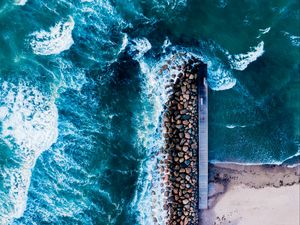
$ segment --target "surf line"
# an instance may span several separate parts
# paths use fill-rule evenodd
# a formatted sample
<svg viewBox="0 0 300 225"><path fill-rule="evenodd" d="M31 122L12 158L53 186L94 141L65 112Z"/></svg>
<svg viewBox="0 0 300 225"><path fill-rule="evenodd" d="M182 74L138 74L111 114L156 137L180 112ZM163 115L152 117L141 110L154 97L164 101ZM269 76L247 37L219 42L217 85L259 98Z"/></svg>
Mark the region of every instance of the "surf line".
<svg viewBox="0 0 300 225"><path fill-rule="evenodd" d="M167 64L162 67L161 71L170 69L176 66L180 74L172 76L165 88L171 92L165 105L165 110L163 116L163 126L164 146L161 153L167 155L166 159L160 167L162 179L166 188L164 195L164 207L167 217L167 224L180 224L185 225L194 224L198 224L199 212L199 208L204 208L207 203L207 199L199 199L207 197L207 141L207 114L203 114L207 109L207 98L203 98L207 96L206 73L207 68L205 64L195 57L191 56L181 65L172 65L172 60L169 60ZM202 135L202 130L206 135L201 140L201 144L199 147L199 135ZM203 153L203 158L199 159L200 153ZM201 162L206 163L206 166L202 166ZM205 151L199 151L206 147ZM201 169L201 174L198 170Z"/></svg>

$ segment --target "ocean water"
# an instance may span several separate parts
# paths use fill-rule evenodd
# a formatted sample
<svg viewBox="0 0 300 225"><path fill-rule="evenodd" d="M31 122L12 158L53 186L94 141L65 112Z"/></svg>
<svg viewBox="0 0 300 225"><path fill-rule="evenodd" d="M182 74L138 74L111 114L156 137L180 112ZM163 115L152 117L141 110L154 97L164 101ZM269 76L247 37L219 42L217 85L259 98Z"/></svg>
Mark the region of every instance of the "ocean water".
<svg viewBox="0 0 300 225"><path fill-rule="evenodd" d="M270 163L295 162L300 156L300 76L300 3L296 0L248 1L210 0L203 1L191 0L83 0L79 1L0 0L0 224L28 225L65 224L103 225L114 224L153 224L152 213L162 222L164 217L159 200L157 205L151 206L151 190L156 189L160 178L155 168L162 156L157 154L162 145L161 126L161 115L167 94L164 88L166 81L175 71L158 73L161 66L176 53L183 52L198 57L208 64L209 102L209 157L211 161L243 163ZM185 60L179 57L175 63L180 64Z"/></svg>

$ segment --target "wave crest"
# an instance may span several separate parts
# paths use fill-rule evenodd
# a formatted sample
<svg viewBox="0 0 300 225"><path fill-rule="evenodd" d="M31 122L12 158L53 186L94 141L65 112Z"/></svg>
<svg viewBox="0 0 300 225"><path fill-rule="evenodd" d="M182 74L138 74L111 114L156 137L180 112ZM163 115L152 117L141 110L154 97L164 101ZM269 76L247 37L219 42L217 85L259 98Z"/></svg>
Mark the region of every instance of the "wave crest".
<svg viewBox="0 0 300 225"><path fill-rule="evenodd" d="M242 71L246 69L249 64L254 61L259 57L263 55L264 51L264 42L262 41L255 47L250 47L250 51L248 53L244 54L230 55L227 51L227 56L229 60L230 65L232 69L238 70Z"/></svg>
<svg viewBox="0 0 300 225"><path fill-rule="evenodd" d="M14 4L17 5L23 6L24 5L27 3L27 0L15 0Z"/></svg>
<svg viewBox="0 0 300 225"><path fill-rule="evenodd" d="M149 51L152 47L151 43L149 42L147 38L143 37L144 38L136 38L132 40L132 45L131 43L129 52L133 57L133 59L138 60L143 57L145 53Z"/></svg>
<svg viewBox="0 0 300 225"><path fill-rule="evenodd" d="M30 43L34 53L40 55L49 55L58 54L64 51L69 49L73 44L74 42L72 36L72 30L74 29L75 23L72 17L70 16L68 20L64 22L60 22L58 23L53 27L51 27L49 32L43 30L36 32L35 32L30 35L35 37L33 39Z"/></svg>
<svg viewBox="0 0 300 225"><path fill-rule="evenodd" d="M0 222L2 224L7 224L15 218L20 218L24 213L26 206L28 190L30 184L31 172L37 159L43 151L51 147L52 144L55 143L58 135L58 111L53 99L48 99L36 89L25 85L21 85L17 86L4 82L1 87L2 91L0 94L0 112L2 123L0 137L9 148L11 152L13 163L6 165L2 173L5 185L8 193L0 193Z"/></svg>
<svg viewBox="0 0 300 225"><path fill-rule="evenodd" d="M218 91L227 90L233 88L236 84L236 79L232 76L231 71L225 68L222 63L215 59L209 60L211 59L208 59L203 62L206 62L208 66L208 79L207 79L209 87L213 90Z"/></svg>

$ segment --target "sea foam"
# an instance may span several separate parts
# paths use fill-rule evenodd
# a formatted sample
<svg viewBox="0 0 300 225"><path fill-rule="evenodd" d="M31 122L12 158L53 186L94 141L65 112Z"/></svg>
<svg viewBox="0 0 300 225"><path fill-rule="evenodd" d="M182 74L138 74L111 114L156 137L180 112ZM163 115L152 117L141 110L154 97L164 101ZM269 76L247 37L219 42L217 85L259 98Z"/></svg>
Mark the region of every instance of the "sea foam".
<svg viewBox="0 0 300 225"><path fill-rule="evenodd" d="M223 60L220 59L217 55L219 52L224 53L225 51L222 47L213 42L201 41L199 48L195 49L196 48L182 48L178 46L171 48L177 51L179 49L183 51L189 53L187 54L190 58L192 56L199 59L207 65L207 80L209 88L215 91L222 91L227 90L232 88L236 85L237 81L235 77L234 77L232 73L232 69L228 66L224 64Z"/></svg>
<svg viewBox="0 0 300 225"><path fill-rule="evenodd" d="M257 58L263 55L264 51L264 43L262 40L258 45L254 47L250 47L250 51L244 54L230 55L228 52L226 53L231 67L233 69L242 71L246 69L248 65L256 60L257 60Z"/></svg>
<svg viewBox="0 0 300 225"><path fill-rule="evenodd" d="M160 10L165 10L169 8L173 10L175 9L182 10L187 4L187 0L158 0L154 0L152 1L153 7L153 9Z"/></svg>
<svg viewBox="0 0 300 225"><path fill-rule="evenodd" d="M206 61L203 62L206 62L208 65L208 84L211 89L216 91L220 91L227 90L233 88L236 84L236 79L232 76L231 71L227 69L219 62L215 60L210 61L210 60Z"/></svg>
<svg viewBox="0 0 300 225"><path fill-rule="evenodd" d="M27 0L15 0L14 4L17 5L23 6L24 5L27 3Z"/></svg>
<svg viewBox="0 0 300 225"><path fill-rule="evenodd" d="M158 62L155 60L145 58L144 54L151 49L151 43L145 38L134 39L132 43L131 50L133 58L139 62L141 71L142 87L143 92L142 99L144 108L143 113L135 115L135 120L143 122L136 122L140 124L137 129L138 140L137 142L141 149L146 149L146 156L144 161L141 165L139 174L138 185L134 198L132 202L132 206L135 211L132 213L138 213L137 217L140 224L144 225L153 224L166 224L167 213L164 209L164 190L166 187L158 169L159 162L167 156L159 151L163 145L163 140L161 123L161 119L164 109L164 105L167 100L168 94L165 85L170 78L172 74L176 74L175 70L166 71L160 74L159 70L166 61L165 57Z"/></svg>
<svg viewBox="0 0 300 225"><path fill-rule="evenodd" d="M259 29L259 35L256 37L259 38L263 35L268 33L271 29L271 27L268 27L264 29Z"/></svg>
<svg viewBox="0 0 300 225"><path fill-rule="evenodd" d="M224 64L218 58L210 56L211 55L205 55L189 53L186 55L189 57L193 56L200 59L202 61L207 64L207 80L209 88L215 91L222 91L227 90L233 88L236 84L236 80L233 76L231 72L230 68L226 68Z"/></svg>
<svg viewBox="0 0 300 225"><path fill-rule="evenodd" d="M72 36L72 30L74 29L75 23L72 17L70 16L68 20L59 22L55 26L50 28L49 32L44 30L38 31L31 34L31 36L33 36L31 43L30 43L34 53L40 55L49 55L58 54L64 51L69 49L73 44L74 42Z"/></svg>
<svg viewBox="0 0 300 225"><path fill-rule="evenodd" d="M226 125L226 128L232 129L237 128L244 128L247 126L245 125L239 125L233 124L230 124Z"/></svg>
<svg viewBox="0 0 300 225"><path fill-rule="evenodd" d="M123 52L126 48L128 44L128 35L129 34L125 33L124 32L122 40L122 44L120 48L119 53Z"/></svg>
<svg viewBox="0 0 300 225"><path fill-rule="evenodd" d="M296 47L300 47L300 36L293 35L288 32L283 31L282 33L283 33L285 37L287 37L290 41L291 44Z"/></svg>
<svg viewBox="0 0 300 225"><path fill-rule="evenodd" d="M132 45L131 43L129 52L133 57L133 59L138 60L142 58L146 52L148 52L152 47L151 43L149 42L147 38L143 37L141 38L136 38L132 40Z"/></svg>
<svg viewBox="0 0 300 225"><path fill-rule="evenodd" d="M172 44L169 38L167 36L166 39L165 39L161 48L162 48L162 52L165 53L166 53L166 49L170 46L172 45Z"/></svg>
<svg viewBox="0 0 300 225"><path fill-rule="evenodd" d="M24 85L17 86L4 82L1 87L0 100L0 111L2 122L2 127L0 137L9 148L12 156L11 158L15 163L12 165L6 165L2 174L4 178L4 186L9 190L8 194L1 193L0 202L4 207L0 207L0 224L8 224L15 218L21 217L26 209L26 205L28 190L30 184L31 172L37 159L43 151L49 148L56 141L58 134L58 112L54 100L46 98L40 91L35 88ZM10 206L5 207L3 202Z"/></svg>

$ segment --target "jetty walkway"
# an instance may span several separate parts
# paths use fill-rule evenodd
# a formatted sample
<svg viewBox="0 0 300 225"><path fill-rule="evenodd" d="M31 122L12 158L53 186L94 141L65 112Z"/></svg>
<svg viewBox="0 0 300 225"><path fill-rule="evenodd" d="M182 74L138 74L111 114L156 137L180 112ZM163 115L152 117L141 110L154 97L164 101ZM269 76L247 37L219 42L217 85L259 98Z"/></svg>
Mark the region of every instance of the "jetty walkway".
<svg viewBox="0 0 300 225"><path fill-rule="evenodd" d="M198 135L199 139L198 148L198 180L199 200L198 198L199 204L199 209L207 209L208 205L208 98L207 75L207 65L203 64L199 69L198 74Z"/></svg>

